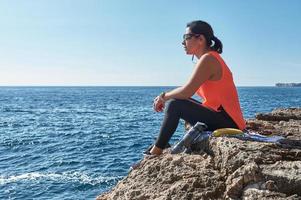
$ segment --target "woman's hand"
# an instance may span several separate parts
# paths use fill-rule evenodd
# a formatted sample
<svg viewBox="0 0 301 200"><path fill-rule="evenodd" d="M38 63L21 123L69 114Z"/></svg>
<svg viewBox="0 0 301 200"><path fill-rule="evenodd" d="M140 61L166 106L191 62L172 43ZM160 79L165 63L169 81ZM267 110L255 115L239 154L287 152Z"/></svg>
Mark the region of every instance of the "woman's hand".
<svg viewBox="0 0 301 200"><path fill-rule="evenodd" d="M154 100L153 107L156 112L162 112L164 109L165 105L165 101L162 96L163 95L161 95L157 96Z"/></svg>

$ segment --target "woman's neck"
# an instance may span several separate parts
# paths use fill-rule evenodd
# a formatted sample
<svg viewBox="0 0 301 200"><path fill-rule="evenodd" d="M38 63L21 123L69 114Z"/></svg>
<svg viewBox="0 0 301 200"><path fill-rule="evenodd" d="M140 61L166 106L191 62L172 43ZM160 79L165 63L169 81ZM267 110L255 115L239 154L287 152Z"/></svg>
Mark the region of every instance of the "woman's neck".
<svg viewBox="0 0 301 200"><path fill-rule="evenodd" d="M200 51L196 53L195 55L199 60L201 57L201 56L209 52L210 51L212 50L210 48L206 48L202 50L198 50Z"/></svg>

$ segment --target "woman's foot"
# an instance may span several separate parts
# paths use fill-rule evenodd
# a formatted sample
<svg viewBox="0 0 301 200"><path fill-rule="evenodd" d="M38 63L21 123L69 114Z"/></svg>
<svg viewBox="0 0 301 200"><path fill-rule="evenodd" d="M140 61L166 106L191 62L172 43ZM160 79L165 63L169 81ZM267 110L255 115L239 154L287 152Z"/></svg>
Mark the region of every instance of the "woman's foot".
<svg viewBox="0 0 301 200"><path fill-rule="evenodd" d="M162 154L163 150L164 149L159 148L154 145L150 151L151 155L158 155Z"/></svg>
<svg viewBox="0 0 301 200"><path fill-rule="evenodd" d="M154 145L155 144L151 144L143 153L144 157L146 155L151 155L150 151L151 151ZM167 143L164 149L169 148L172 146L168 143Z"/></svg>

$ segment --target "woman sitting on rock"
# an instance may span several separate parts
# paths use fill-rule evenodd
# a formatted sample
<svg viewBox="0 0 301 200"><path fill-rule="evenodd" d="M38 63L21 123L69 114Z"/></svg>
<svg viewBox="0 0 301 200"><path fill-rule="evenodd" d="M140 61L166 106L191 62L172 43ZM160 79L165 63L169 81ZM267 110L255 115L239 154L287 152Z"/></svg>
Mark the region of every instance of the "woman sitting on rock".
<svg viewBox="0 0 301 200"><path fill-rule="evenodd" d="M194 21L187 24L186 32L183 37L183 44L186 54L198 57L198 59L193 72L186 84L173 90L167 92L163 92L154 99L153 107L156 112L161 112L165 109L165 116L157 139L154 146L150 149L150 154L157 155L161 154L164 148L177 128L180 118L183 119L193 125L199 121L204 123L208 126L208 130L213 131L220 128L237 128L242 130L246 127L241 110L236 88L234 84L232 74L224 61L220 55L222 52L222 42L216 37L210 25L203 21ZM190 98L196 93L203 99L202 104ZM169 102L165 108L165 102Z"/></svg>

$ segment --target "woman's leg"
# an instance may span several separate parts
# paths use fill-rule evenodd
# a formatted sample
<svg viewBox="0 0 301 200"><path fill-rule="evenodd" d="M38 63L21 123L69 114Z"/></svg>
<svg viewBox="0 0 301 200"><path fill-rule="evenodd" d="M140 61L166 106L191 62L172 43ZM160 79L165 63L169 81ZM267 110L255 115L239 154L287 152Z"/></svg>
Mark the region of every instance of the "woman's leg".
<svg viewBox="0 0 301 200"><path fill-rule="evenodd" d="M152 154L161 154L162 150L167 143L170 139L175 131L178 125L180 118L181 118L193 125L199 121L204 123L208 126L208 130L212 131L219 128L237 128L237 125L233 121L227 114L225 111L217 112L214 111L205 107L200 103L191 99L187 100L173 99L169 101L167 106L165 110L165 114L163 122L160 131L159 135L153 148L151 151Z"/></svg>

